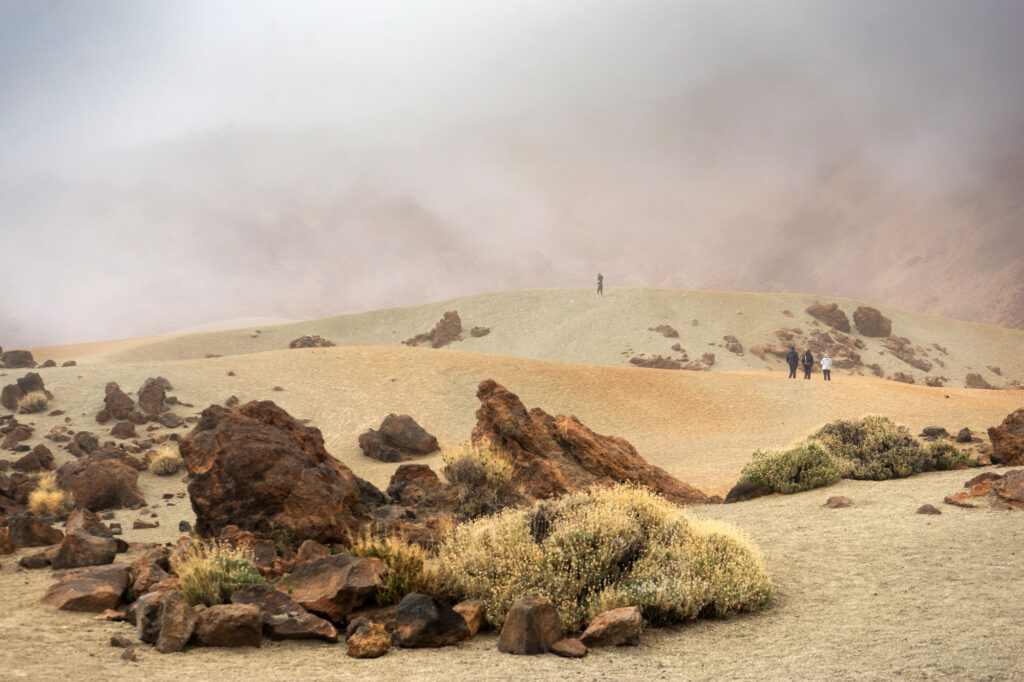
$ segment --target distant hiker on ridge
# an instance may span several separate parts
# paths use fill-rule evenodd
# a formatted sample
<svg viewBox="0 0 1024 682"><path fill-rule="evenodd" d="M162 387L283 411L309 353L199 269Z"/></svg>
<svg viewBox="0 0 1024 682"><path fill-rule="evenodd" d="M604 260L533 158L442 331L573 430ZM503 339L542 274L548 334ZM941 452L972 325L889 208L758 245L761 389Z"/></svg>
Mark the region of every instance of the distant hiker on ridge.
<svg viewBox="0 0 1024 682"><path fill-rule="evenodd" d="M827 352L821 359L821 364L823 375L825 381L830 381L830 373L832 365L832 360Z"/></svg>
<svg viewBox="0 0 1024 682"><path fill-rule="evenodd" d="M600 273L598 273L597 278L597 296L603 296L603 275Z"/></svg>
<svg viewBox="0 0 1024 682"><path fill-rule="evenodd" d="M791 347L785 358L790 370L788 378L796 378L796 371L799 361L799 356L795 350L795 346L791 346Z"/></svg>
<svg viewBox="0 0 1024 682"><path fill-rule="evenodd" d="M804 379L810 379L814 361L811 351L807 349L804 354L802 360L804 371Z"/></svg>

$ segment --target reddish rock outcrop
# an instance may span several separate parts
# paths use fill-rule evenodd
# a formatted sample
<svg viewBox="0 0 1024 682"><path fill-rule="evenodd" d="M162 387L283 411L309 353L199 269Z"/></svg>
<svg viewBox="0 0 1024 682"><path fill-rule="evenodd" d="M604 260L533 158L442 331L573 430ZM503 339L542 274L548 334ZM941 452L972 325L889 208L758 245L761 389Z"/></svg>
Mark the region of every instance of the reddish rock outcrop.
<svg viewBox="0 0 1024 682"><path fill-rule="evenodd" d="M439 348L461 339L462 323L457 311L447 311L430 332L421 333L402 342L407 346L418 346L429 341L432 348Z"/></svg>
<svg viewBox="0 0 1024 682"><path fill-rule="evenodd" d="M679 338L679 332L671 326L666 324L649 327L648 330L659 333L668 338Z"/></svg>
<svg viewBox="0 0 1024 682"><path fill-rule="evenodd" d="M461 615L466 622L470 632L470 637L473 637L486 626L486 602L483 600L467 600L454 605L453 610Z"/></svg>
<svg viewBox="0 0 1024 682"><path fill-rule="evenodd" d="M114 565L71 572L49 588L42 598L42 602L61 610L99 612L116 607L129 584L128 568L126 564L114 564Z"/></svg>
<svg viewBox="0 0 1024 682"><path fill-rule="evenodd" d="M989 427L988 434L992 447L992 462L1001 462L1009 466L1017 466L1024 465L1024 408L1020 408L1007 415L998 427Z"/></svg>
<svg viewBox="0 0 1024 682"><path fill-rule="evenodd" d="M484 380L479 386L477 396L481 403L471 438L474 443L486 442L512 466L516 478L526 493L536 498L548 498L597 485L621 482L637 482L677 504L705 503L710 500L704 493L675 478L660 468L647 463L625 439L594 433L572 416L550 416L538 407L528 411L516 395L492 380Z"/></svg>
<svg viewBox="0 0 1024 682"><path fill-rule="evenodd" d="M1000 480L991 482L991 491L996 497L993 506L999 506L996 502L1001 502L1003 505L1017 509L1024 509L1024 469L1018 469L1007 472Z"/></svg>
<svg viewBox="0 0 1024 682"><path fill-rule="evenodd" d="M302 424L272 402L262 401L231 408L214 405L204 410L200 422L181 442L179 448L188 472L188 489L197 519L195 528L201 535L216 536L228 525L255 532L288 529L297 537L306 537L322 543L337 542L349 545L362 525L370 521L370 512L361 500L362 488L373 488L370 484L357 478L350 469L327 452L320 430Z"/></svg>
<svg viewBox="0 0 1024 682"><path fill-rule="evenodd" d="M320 614L333 621L338 621L376 594L377 589L381 583L381 577L387 570L387 565L378 558L357 558L340 554L329 557L296 565L288 580L277 583L277 588L308 610Z"/></svg>
<svg viewBox="0 0 1024 682"><path fill-rule="evenodd" d="M116 555L116 543L112 538L89 535L82 533L69 533L62 541L55 555L51 560L51 566L55 569L76 568L90 566L106 565L112 563Z"/></svg>
<svg viewBox="0 0 1024 682"><path fill-rule="evenodd" d="M980 374L974 373L968 373L965 378L965 387L975 389L993 389L994 387L985 380Z"/></svg>
<svg viewBox="0 0 1024 682"><path fill-rule="evenodd" d="M392 413L385 417L378 431L371 429L359 436L359 445L365 455L382 462L399 462L431 453L439 449L437 439L430 434L409 415L397 415Z"/></svg>
<svg viewBox="0 0 1024 682"><path fill-rule="evenodd" d="M651 357L635 356L629 360L630 364L640 367L647 368L660 369L677 370L684 369L681 362L670 357L662 357L659 353Z"/></svg>
<svg viewBox="0 0 1024 682"><path fill-rule="evenodd" d="M335 344L329 340L316 335L309 336L302 336L290 342L288 347L291 349L306 348L335 347Z"/></svg>
<svg viewBox="0 0 1024 682"><path fill-rule="evenodd" d="M587 647L637 645L639 641L642 624L642 618L640 610L637 606L619 608L604 612L595 617L579 639L582 644Z"/></svg>
<svg viewBox="0 0 1024 682"><path fill-rule="evenodd" d="M816 319L833 328L845 333L849 333L851 329L849 321L845 313L836 303L826 305L824 304L815 304L807 308L806 312Z"/></svg>
<svg viewBox="0 0 1024 682"><path fill-rule="evenodd" d="M499 651L517 655L533 655L547 653L555 643L563 639L563 632L560 618L554 606L549 600L534 596L526 596L517 600L511 607L506 617L499 637L498 646Z"/></svg>
<svg viewBox="0 0 1024 682"><path fill-rule="evenodd" d="M884 316L875 308L864 306L859 306L852 316L858 332L863 336L872 337L890 337L892 326L891 320Z"/></svg>
<svg viewBox="0 0 1024 682"><path fill-rule="evenodd" d="M94 512L108 509L123 508L137 508L147 504L137 485L138 474L137 469L126 463L125 458L117 457L114 453L100 449L75 461L66 463L57 470L56 477L59 486L73 494L77 505Z"/></svg>
<svg viewBox="0 0 1024 682"><path fill-rule="evenodd" d="M881 343L893 356L911 366L922 371L927 372L931 370L933 366L931 362L922 357L918 357L918 353L923 353L928 352L918 346L914 346L910 340L904 337L890 337Z"/></svg>
<svg viewBox="0 0 1024 682"><path fill-rule="evenodd" d="M135 405L134 401L120 389L119 385L115 382L109 382L105 388L105 399L104 397L105 411L109 418L120 420L127 420L134 409Z"/></svg>
<svg viewBox="0 0 1024 682"><path fill-rule="evenodd" d="M197 618L195 610L174 590L164 590L151 592L139 598L133 605L134 615L138 638L144 642L155 644L157 651L161 653L170 653L183 650L193 634Z"/></svg>

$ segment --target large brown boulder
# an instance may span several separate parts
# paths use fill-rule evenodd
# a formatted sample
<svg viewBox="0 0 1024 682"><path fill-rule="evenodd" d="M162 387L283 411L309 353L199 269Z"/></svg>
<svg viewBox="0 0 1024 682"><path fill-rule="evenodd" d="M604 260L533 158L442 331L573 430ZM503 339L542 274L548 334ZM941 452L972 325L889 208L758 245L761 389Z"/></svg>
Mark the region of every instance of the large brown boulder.
<svg viewBox="0 0 1024 682"><path fill-rule="evenodd" d="M538 407L528 411L516 395L491 379L480 383L477 395L482 405L476 413L477 421L471 436L473 442L488 445L512 467L517 481L528 495L537 498L548 498L597 485L632 482L641 484L676 504L706 503L710 501L704 493L672 476L659 467L648 464L625 439L594 433L573 416L552 417Z"/></svg>
<svg viewBox="0 0 1024 682"><path fill-rule="evenodd" d="M807 308L806 312L816 319L833 328L845 333L849 333L851 329L849 320L843 310L839 308L838 303L826 304L814 304Z"/></svg>
<svg viewBox="0 0 1024 682"><path fill-rule="evenodd" d="M1018 509L1024 509L1024 469L1018 469L1010 471L998 480L991 483L991 490L996 496L999 501L1008 506Z"/></svg>
<svg viewBox="0 0 1024 682"><path fill-rule="evenodd" d="M128 586L129 576L128 567L125 563L72 572L66 575L48 589L40 601L61 610L99 612L115 608Z"/></svg>
<svg viewBox="0 0 1024 682"><path fill-rule="evenodd" d="M231 602L235 604L250 604L259 608L262 616L264 632L273 640L301 639L320 639L332 642L338 642L338 633L335 627L328 621L312 614L281 591L268 584L249 584L241 587L232 594Z"/></svg>
<svg viewBox="0 0 1024 682"><path fill-rule="evenodd" d="M19 400L30 393L39 392L46 394L48 398L52 398L52 394L50 394L46 391L43 380L39 374L34 372L30 372L23 377L16 380L16 383L5 386L0 394L0 403L6 408L13 411L17 409Z"/></svg>
<svg viewBox="0 0 1024 682"><path fill-rule="evenodd" d="M506 617L499 637L498 646L499 651L517 655L533 655L547 653L555 643L563 639L563 631L560 618L554 606L549 600L534 596L526 596L517 600L511 607Z"/></svg>
<svg viewBox="0 0 1024 682"><path fill-rule="evenodd" d="M332 347L336 345L329 340L316 335L306 335L293 340L289 343L289 349Z"/></svg>
<svg viewBox="0 0 1024 682"><path fill-rule="evenodd" d="M105 399L104 397L105 410L111 419L124 420L128 419L135 406L134 401L120 389L119 385L115 382L109 382L105 388Z"/></svg>
<svg viewBox="0 0 1024 682"><path fill-rule="evenodd" d="M347 655L356 658L375 658L383 655L390 649L390 636L383 624L362 619L347 640Z"/></svg>
<svg viewBox="0 0 1024 682"><path fill-rule="evenodd" d="M642 618L640 610L637 606L629 606L604 612L595 617L579 639L587 647L638 645L642 624Z"/></svg>
<svg viewBox="0 0 1024 682"><path fill-rule="evenodd" d="M171 389L171 385L167 380L162 377L151 378L146 379L138 391L138 404L141 411L148 416L154 417L170 409L165 405L166 391Z"/></svg>
<svg viewBox="0 0 1024 682"><path fill-rule="evenodd" d="M82 567L104 565L112 563L116 555L117 547L115 540L109 537L100 537L78 533L72 533L65 536L51 562L51 566L55 569L77 568Z"/></svg>
<svg viewBox="0 0 1024 682"><path fill-rule="evenodd" d="M437 439L430 434L409 415L397 415L392 413L385 417L378 431L371 429L360 435L358 441L360 447L366 456L384 462L396 462L405 461L414 457L429 454L439 449Z"/></svg>
<svg viewBox="0 0 1024 682"><path fill-rule="evenodd" d="M137 485L138 471L121 459L101 450L98 450L77 460L66 463L57 470L56 476L58 485L73 494L77 505L94 512L108 509L123 508L139 508L147 503Z"/></svg>
<svg viewBox="0 0 1024 682"><path fill-rule="evenodd" d="M387 564L377 558L356 558L342 554L298 564L287 579L279 582L276 587L309 611L320 614L336 622L371 598L375 596L383 575L387 570Z"/></svg>
<svg viewBox="0 0 1024 682"><path fill-rule="evenodd" d="M859 306L852 316L858 332L863 336L872 337L890 337L892 326L891 320L883 315L875 308L864 306Z"/></svg>
<svg viewBox="0 0 1024 682"><path fill-rule="evenodd" d="M999 427L989 427L988 434L992 447L992 460L996 462L1000 461L1009 466L1017 466L1024 465L1024 406L1007 415Z"/></svg>
<svg viewBox="0 0 1024 682"><path fill-rule="evenodd" d="M0 353L0 364L9 369L35 368L36 364L31 352L26 350L10 350Z"/></svg>
<svg viewBox="0 0 1024 682"><path fill-rule="evenodd" d="M89 535L97 537L112 538L114 533L109 529L95 513L85 509L75 509L70 515L67 520L65 528L67 534L72 534Z"/></svg>
<svg viewBox="0 0 1024 682"><path fill-rule="evenodd" d="M420 593L410 593L405 596L399 604L396 613L394 639L399 646L407 648L419 648L447 646L470 638L469 628L464 618L449 607L431 596Z"/></svg>
<svg viewBox="0 0 1024 682"><path fill-rule="evenodd" d="M200 646L231 647L253 646L260 647L262 642L262 619L259 607L249 604L221 604L209 607L200 611L197 616L194 630L190 643Z"/></svg>
<svg viewBox="0 0 1024 682"><path fill-rule="evenodd" d="M8 530L11 543L14 549L20 549L30 547L49 546L62 542L65 533L43 522L30 512L11 515L3 522Z"/></svg>
<svg viewBox="0 0 1024 682"><path fill-rule="evenodd" d="M416 346L429 341L432 348L439 348L461 339L462 323L457 311L447 311L430 332L422 333L403 341L404 345Z"/></svg>
<svg viewBox="0 0 1024 682"><path fill-rule="evenodd" d="M204 410L200 422L181 442L179 448L188 472L188 490L197 519L195 527L201 535L216 536L229 524L254 533L288 529L297 537L310 538L322 543L337 542L349 545L362 525L372 519L364 501L363 488L373 488L370 484L357 478L350 469L327 452L320 430L302 424L272 402L262 401L229 408L213 405Z"/></svg>
<svg viewBox="0 0 1024 682"><path fill-rule="evenodd" d="M195 610L174 590L162 590L148 593L139 598L133 606L137 635L141 641L155 644L157 651L161 653L170 653L183 650L193 634L197 618Z"/></svg>

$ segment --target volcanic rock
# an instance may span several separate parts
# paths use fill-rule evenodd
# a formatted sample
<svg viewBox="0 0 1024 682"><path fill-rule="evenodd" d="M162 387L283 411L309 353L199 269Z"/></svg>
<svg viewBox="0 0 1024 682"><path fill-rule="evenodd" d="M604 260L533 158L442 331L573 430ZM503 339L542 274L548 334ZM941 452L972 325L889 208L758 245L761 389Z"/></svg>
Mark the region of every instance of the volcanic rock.
<svg viewBox="0 0 1024 682"><path fill-rule="evenodd" d="M180 442L179 448L188 472L188 490L197 518L195 528L202 535L218 535L225 526L234 524L243 530L259 532L288 529L296 536L310 538L322 543L337 542L349 545L363 523L370 522L370 511L364 505L360 488L372 485L357 478L348 467L326 452L320 430L300 423L272 402L262 401L231 408L214 405L203 410L201 422Z"/></svg>
<svg viewBox="0 0 1024 682"><path fill-rule="evenodd" d="M53 399L52 394L46 391L43 380L39 374L34 372L30 372L23 377L16 380L16 383L5 386L0 394L0 404L10 410L16 410L18 407L18 401L25 396L34 392L41 392L47 395L47 399Z"/></svg>
<svg viewBox="0 0 1024 682"><path fill-rule="evenodd" d="M276 584L277 589L284 591L295 601L308 610L325 616L332 621L337 621L375 595L383 574L387 572L387 564L375 557L357 558L340 554L326 558L297 564L287 580Z"/></svg>
<svg viewBox="0 0 1024 682"><path fill-rule="evenodd" d="M44 368L48 368L55 367L57 366L55 361L51 359L48 359L41 364L40 367Z"/></svg>
<svg viewBox="0 0 1024 682"><path fill-rule="evenodd" d="M113 534L110 530L95 513L85 509L74 509L68 518L65 528L67 534L89 535L104 538L112 538Z"/></svg>
<svg viewBox="0 0 1024 682"><path fill-rule="evenodd" d="M677 370L684 369L681 362L670 357L662 357L659 353L651 357L635 356L629 360L630 364L645 368Z"/></svg>
<svg viewBox="0 0 1024 682"><path fill-rule="evenodd" d="M436 506L436 501L438 497L444 494L444 485L436 474L427 464L402 464L392 476L387 491L388 496L397 504L409 507L414 507L425 503L429 506Z"/></svg>
<svg viewBox="0 0 1024 682"><path fill-rule="evenodd" d="M924 350L913 345L910 340L904 337L890 337L883 340L882 344L893 356L911 366L922 371L927 372L931 370L933 366L932 363L925 359L917 356L918 352Z"/></svg>
<svg viewBox="0 0 1024 682"><path fill-rule="evenodd" d="M169 382L162 377L151 378L146 379L138 391L139 408L146 415L152 417L159 415L169 409L165 404L166 392L172 388Z"/></svg>
<svg viewBox="0 0 1024 682"><path fill-rule="evenodd" d="M833 328L845 333L849 333L851 329L849 321L845 313L836 303L826 305L822 304L815 304L807 308L806 312L816 319Z"/></svg>
<svg viewBox="0 0 1024 682"><path fill-rule="evenodd" d="M249 584L241 587L232 594L231 602L235 604L250 604L259 608L262 615L264 632L273 640L299 639L320 639L337 643L338 633L335 627L328 621L312 614L281 591L267 584Z"/></svg>
<svg viewBox="0 0 1024 682"><path fill-rule="evenodd" d="M14 422L3 429L4 439L0 445L0 449L9 449L17 451L22 451L30 449L26 446L19 448L19 444L31 438L34 431L31 426Z"/></svg>
<svg viewBox="0 0 1024 682"><path fill-rule="evenodd" d="M648 328L649 331L653 331L661 334L667 338L678 338L679 334L678 331L669 325L665 324L654 326Z"/></svg>
<svg viewBox="0 0 1024 682"><path fill-rule="evenodd" d="M360 619L360 623L354 630L347 640L347 652L349 656L356 658L376 658L386 653L390 647L390 634L382 624L364 619Z"/></svg>
<svg viewBox="0 0 1024 682"><path fill-rule="evenodd" d="M844 508L854 506L854 502L851 498L844 496L830 496L826 501L824 505L827 508L833 509Z"/></svg>
<svg viewBox="0 0 1024 682"><path fill-rule="evenodd" d="M138 437L133 423L126 421L120 421L111 430L110 435L120 439L133 438Z"/></svg>
<svg viewBox="0 0 1024 682"><path fill-rule="evenodd" d="M463 617L467 624L470 633L470 637L474 637L478 632L486 626L486 602L483 600L467 600L457 604L452 608Z"/></svg>
<svg viewBox="0 0 1024 682"><path fill-rule="evenodd" d="M596 485L630 482L642 484L675 504L705 503L710 500L704 493L673 477L658 467L648 464L625 439L594 433L574 417L558 416L552 417L538 407L528 411L517 396L492 380L484 380L476 393L482 404L476 413L477 421L471 436L473 443L486 443L513 468L515 477L526 493L536 498L549 498Z"/></svg>
<svg viewBox="0 0 1024 682"><path fill-rule="evenodd" d="M506 617L499 637L498 648L501 652L519 655L533 655L547 653L555 643L564 638L560 618L554 606L549 600L534 596L525 596L516 601L511 607Z"/></svg>
<svg viewBox="0 0 1024 682"><path fill-rule="evenodd" d="M328 347L333 347L336 345L329 340L316 335L309 336L303 336L293 340L289 344L289 349Z"/></svg>
<svg viewBox="0 0 1024 682"><path fill-rule="evenodd" d="M474 326L470 332L471 336L479 338L487 335L491 332L490 328L478 326Z"/></svg>
<svg viewBox="0 0 1024 682"><path fill-rule="evenodd" d="M887 318L876 309L871 307L859 306L852 316L858 332L862 335L868 337L889 337L891 333L892 324L890 319Z"/></svg>
<svg viewBox="0 0 1024 682"><path fill-rule="evenodd" d="M105 399L104 397L105 410L110 417L119 420L127 420L130 414L134 409L135 405L134 401L126 394L122 391L116 382L109 382L105 388Z"/></svg>
<svg viewBox="0 0 1024 682"><path fill-rule="evenodd" d="M461 339L462 324L457 311L446 311L441 319L430 332L421 333L402 342L407 346L417 346L429 341L432 348L439 348Z"/></svg>
<svg viewBox="0 0 1024 682"><path fill-rule="evenodd" d="M586 656L588 652L587 648L579 639L573 638L565 638L554 643L550 648L550 652L564 658L582 658Z"/></svg>
<svg viewBox="0 0 1024 682"><path fill-rule="evenodd" d="M604 612L596 616L580 637L580 642L586 647L635 645L639 644L642 621L640 610L637 606L619 608Z"/></svg>
<svg viewBox="0 0 1024 682"><path fill-rule="evenodd" d="M409 415L397 415L393 413L384 418L379 430L370 429L359 436L359 445L365 455L382 462L396 462L405 461L414 457L428 454L439 449L437 439L425 430Z"/></svg>
<svg viewBox="0 0 1024 682"><path fill-rule="evenodd" d="M9 516L4 522L9 534L10 541L14 549L20 549L28 547L50 546L60 543L64 537L64 533L39 519L30 511Z"/></svg>
<svg viewBox="0 0 1024 682"><path fill-rule="evenodd" d="M914 376L900 372L895 372L890 378L890 380L910 384L915 384Z"/></svg>
<svg viewBox="0 0 1024 682"><path fill-rule="evenodd" d="M184 419L178 415L171 412L166 412L159 416L159 423L166 428L176 428L182 426L184 423Z"/></svg>
<svg viewBox="0 0 1024 682"><path fill-rule="evenodd" d="M992 447L992 462L1000 461L1008 466L1017 466L1024 465L1024 408L1020 408L1007 415L999 427L989 427L988 434Z"/></svg>
<svg viewBox="0 0 1024 682"><path fill-rule="evenodd" d="M980 374L974 373L968 373L965 378L965 387L975 389L993 389L994 387L985 380Z"/></svg>
<svg viewBox="0 0 1024 682"><path fill-rule="evenodd" d="M991 482L991 490L997 497L1002 502L1011 507L1018 509L1024 509L1024 469L1017 469L1007 472L1001 479Z"/></svg>
<svg viewBox="0 0 1024 682"><path fill-rule="evenodd" d="M742 345L736 337L732 335L727 335L722 338L726 342L725 346L726 350L736 354L742 355L744 350Z"/></svg>
<svg viewBox="0 0 1024 682"><path fill-rule="evenodd" d="M924 504L916 510L916 514L931 515L941 515L941 511L932 505L930 504Z"/></svg>
<svg viewBox="0 0 1024 682"><path fill-rule="evenodd" d="M295 562L297 563L330 557L331 553L329 548L313 540L306 539L302 542L296 552L295 557Z"/></svg>
<svg viewBox="0 0 1024 682"><path fill-rule="evenodd" d="M0 364L9 369L35 368L36 364L31 352L26 350L10 350L0 353Z"/></svg>
<svg viewBox="0 0 1024 682"><path fill-rule="evenodd" d="M0 403L5 408L12 411L17 410L18 401L21 399L22 395L16 384L10 384L3 387L2 392L0 392Z"/></svg>
<svg viewBox="0 0 1024 682"><path fill-rule="evenodd" d="M27 473L33 473L55 469L55 462L52 453L42 444L35 446L32 451L17 460L11 465L13 469Z"/></svg>
<svg viewBox="0 0 1024 682"><path fill-rule="evenodd" d="M146 502L137 485L138 474L136 469L126 464L124 460L102 450L98 450L77 460L66 463L57 470L56 477L58 485L73 495L77 505L94 512L108 509L123 508L136 508L144 506Z"/></svg>
<svg viewBox="0 0 1024 682"><path fill-rule="evenodd" d="M193 635L197 619L196 611L175 591L171 590L152 591L139 598L133 605L134 618L138 637L141 641L155 644L157 651L161 653L170 653L183 650Z"/></svg>
<svg viewBox="0 0 1024 682"><path fill-rule="evenodd" d="M262 627L263 623L259 607L249 604L218 604L199 611L190 643L200 646L233 647L251 646L260 647L262 642Z"/></svg>
<svg viewBox="0 0 1024 682"><path fill-rule="evenodd" d="M70 572L49 588L40 601L61 610L99 612L116 607L128 585L128 568L126 564L113 564L113 565Z"/></svg>
<svg viewBox="0 0 1024 682"><path fill-rule="evenodd" d="M468 626L464 618L452 609L431 596L419 593L408 593L399 604L395 620L395 640L398 645L405 648L439 647L451 645L469 638L470 634Z"/></svg>
<svg viewBox="0 0 1024 682"><path fill-rule="evenodd" d="M51 560L51 564L54 569L76 568L90 566L106 565L112 563L116 555L117 547L113 538L96 536L77 533L69 533L62 541L56 554Z"/></svg>
<svg viewBox="0 0 1024 682"><path fill-rule="evenodd" d="M772 494L774 492L771 488L767 487L756 481L744 481L736 484L728 493L724 501L727 504L751 500L760 497Z"/></svg>
<svg viewBox="0 0 1024 682"><path fill-rule="evenodd" d="M949 381L945 377L933 376L925 376L925 384L930 387L944 387L945 381Z"/></svg>
<svg viewBox="0 0 1024 682"><path fill-rule="evenodd" d="M958 433L956 437L956 443L968 443L972 442L972 437L973 435L971 431L968 427L963 427Z"/></svg>

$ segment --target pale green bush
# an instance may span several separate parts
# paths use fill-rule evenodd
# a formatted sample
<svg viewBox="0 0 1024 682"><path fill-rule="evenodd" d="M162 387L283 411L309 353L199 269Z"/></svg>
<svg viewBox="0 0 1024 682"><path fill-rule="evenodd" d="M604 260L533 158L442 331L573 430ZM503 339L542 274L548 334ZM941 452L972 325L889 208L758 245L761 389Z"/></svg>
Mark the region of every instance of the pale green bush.
<svg viewBox="0 0 1024 682"><path fill-rule="evenodd" d="M203 604L207 606L229 602L231 596L236 589L244 584L263 583L264 579L253 564L251 551L234 547L222 542L196 542L179 558L172 562L172 569L181 582L177 590L190 605Z"/></svg>
<svg viewBox="0 0 1024 682"><path fill-rule="evenodd" d="M754 481L774 491L782 493L793 493L834 484L840 480L842 471L838 461L823 448L813 443L803 443L789 450L775 451L756 451L741 473L740 482Z"/></svg>

